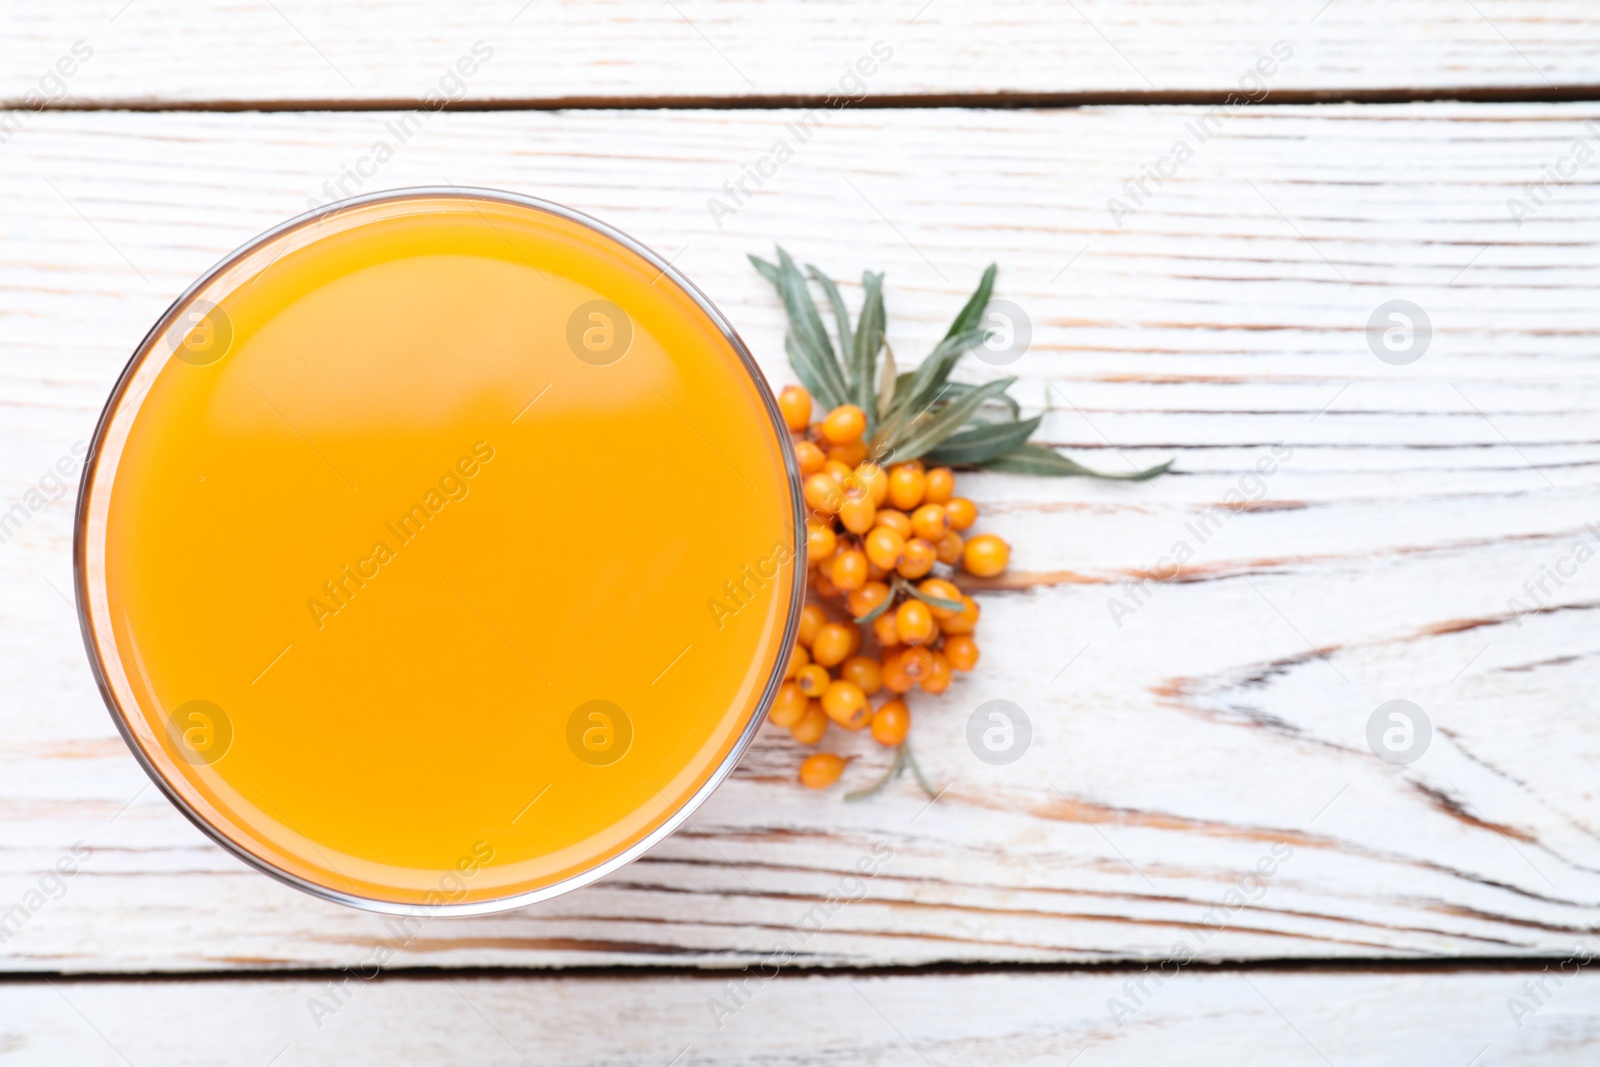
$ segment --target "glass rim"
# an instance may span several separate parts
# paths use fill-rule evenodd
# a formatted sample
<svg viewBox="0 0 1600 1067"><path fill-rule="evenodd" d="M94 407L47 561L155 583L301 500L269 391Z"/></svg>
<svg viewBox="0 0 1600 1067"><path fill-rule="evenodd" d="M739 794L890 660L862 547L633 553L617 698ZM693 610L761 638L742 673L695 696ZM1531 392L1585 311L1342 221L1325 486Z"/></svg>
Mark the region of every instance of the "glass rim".
<svg viewBox="0 0 1600 1067"><path fill-rule="evenodd" d="M807 564L806 510L799 470L786 423L769 382L736 330L705 294L666 259L625 232L583 212L549 200L504 190L449 185L401 187L360 195L302 213L265 230L228 253L192 282L162 313L134 349L115 382L97 420L84 461L74 512L73 560L75 608L94 680L115 726L140 766L168 800L211 840L256 871L315 897L366 911L400 916L482 915L514 910L562 895L592 883L635 860L669 836L691 816L729 776L755 738L781 687L788 659L780 652L748 722L706 780L650 831L612 857L561 880L536 889L478 901L412 904L375 898L339 890L295 875L252 853L195 810L173 786L135 737L107 676L89 605L88 530L89 504L111 419L119 412L129 385L156 343L200 291L247 256L295 230L356 208L393 201L448 198L494 202L540 211L594 231L640 257L686 294L729 344L757 389L778 443L789 485L794 567L789 609L779 650L793 647L805 601Z"/></svg>

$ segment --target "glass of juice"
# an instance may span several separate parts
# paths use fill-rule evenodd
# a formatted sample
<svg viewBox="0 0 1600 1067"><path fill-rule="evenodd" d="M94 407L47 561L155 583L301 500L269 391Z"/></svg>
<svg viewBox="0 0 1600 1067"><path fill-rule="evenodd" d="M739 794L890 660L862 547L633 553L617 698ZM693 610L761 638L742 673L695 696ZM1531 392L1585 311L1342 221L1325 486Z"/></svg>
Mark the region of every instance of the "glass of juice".
<svg viewBox="0 0 1600 1067"><path fill-rule="evenodd" d="M168 798L214 840L257 869L326 899L393 914L482 913L525 905L587 884L636 857L687 818L737 763L781 684L804 596L804 505L784 423L752 357L721 313L667 262L613 228L561 206L500 191L409 189L366 196L280 225L227 257L178 299L139 345L100 416L79 498L73 559L81 626L100 689L129 747Z"/></svg>

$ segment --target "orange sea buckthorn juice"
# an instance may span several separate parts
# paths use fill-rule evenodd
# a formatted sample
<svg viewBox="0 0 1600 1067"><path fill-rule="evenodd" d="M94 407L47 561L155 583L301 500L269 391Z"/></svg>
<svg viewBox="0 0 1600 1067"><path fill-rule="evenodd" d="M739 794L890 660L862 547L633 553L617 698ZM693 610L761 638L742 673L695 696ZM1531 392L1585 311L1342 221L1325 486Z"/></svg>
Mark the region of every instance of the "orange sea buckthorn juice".
<svg viewBox="0 0 1600 1067"><path fill-rule="evenodd" d="M623 863L675 826L733 766L781 679L803 589L798 488L777 412L744 349L717 313L659 260L616 233L556 207L499 193L410 191L367 198L275 230L229 258L177 303L135 354L102 418L80 501L76 550L80 612L101 687L129 744L171 799L214 837L260 868L329 898L384 910L490 911L565 891Z"/></svg>

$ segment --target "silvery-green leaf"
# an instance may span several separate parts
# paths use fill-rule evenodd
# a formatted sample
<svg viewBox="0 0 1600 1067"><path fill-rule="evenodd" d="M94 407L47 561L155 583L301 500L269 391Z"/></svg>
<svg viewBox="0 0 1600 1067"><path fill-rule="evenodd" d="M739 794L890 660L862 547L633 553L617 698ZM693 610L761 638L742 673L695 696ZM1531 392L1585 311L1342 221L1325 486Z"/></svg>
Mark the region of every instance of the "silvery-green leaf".
<svg viewBox="0 0 1600 1067"><path fill-rule="evenodd" d="M1010 452L1022 446L1043 419L1042 415L1027 420L977 424L952 435L937 447L926 453L927 461L939 464L975 466Z"/></svg>
<svg viewBox="0 0 1600 1067"><path fill-rule="evenodd" d="M779 271L776 265L752 254L747 257L758 272L776 287L779 283Z"/></svg>
<svg viewBox="0 0 1600 1067"><path fill-rule="evenodd" d="M985 420L990 421L1010 422L1020 419L1020 404L1007 393L991 399L984 408L975 414L975 418L984 418L992 413L993 417ZM964 391L975 387L967 383L948 383L943 395L947 399L961 395ZM1008 414L1002 415L988 406L991 404L1001 404L1008 410Z"/></svg>
<svg viewBox="0 0 1600 1067"><path fill-rule="evenodd" d="M853 621L858 624L866 624L872 622L890 608L895 597L891 594L876 606L862 616L854 617ZM956 610L960 610L962 606L958 605Z"/></svg>
<svg viewBox="0 0 1600 1067"><path fill-rule="evenodd" d="M946 337L951 337L978 328L983 320L983 314L991 297L997 270L997 264L991 264L985 271L975 292L953 322Z"/></svg>
<svg viewBox="0 0 1600 1067"><path fill-rule="evenodd" d="M849 394L843 375L803 277L786 251L779 247L779 276L777 286L786 308L790 324L790 336L794 338L795 347L790 349L792 363L797 349L803 353L813 372L827 387L817 395L831 408L845 402Z"/></svg>
<svg viewBox="0 0 1600 1067"><path fill-rule="evenodd" d="M965 605L959 601L954 601L925 594L909 583L902 583L903 590L912 597L939 609L958 612L965 611Z"/></svg>
<svg viewBox="0 0 1600 1067"><path fill-rule="evenodd" d="M894 409L908 393L912 383L916 376L915 371L897 372L890 408Z"/></svg>
<svg viewBox="0 0 1600 1067"><path fill-rule="evenodd" d="M891 348L885 342L877 403L877 414L879 419L885 417L893 403L898 382L897 369Z"/></svg>
<svg viewBox="0 0 1600 1067"><path fill-rule="evenodd" d="M897 384L895 401L879 432L879 436L887 440L903 433L907 424L929 409L934 403L949 396L953 391L944 388L951 370L962 355L987 338L987 330L973 330L943 340L912 374L910 382L903 385Z"/></svg>
<svg viewBox="0 0 1600 1067"><path fill-rule="evenodd" d="M903 744L896 747L896 758L887 772L875 783L863 789L845 794L843 800L851 802L855 802L869 798L882 790L891 782L900 776L906 765L906 750Z"/></svg>
<svg viewBox="0 0 1600 1067"><path fill-rule="evenodd" d="M884 341L886 314L882 290L883 273L864 272L862 281L864 296L854 338L854 351L846 355L852 366L852 380L855 402L867 412L871 423L876 423L873 405L876 360Z"/></svg>
<svg viewBox="0 0 1600 1067"><path fill-rule="evenodd" d="M779 258L779 269L778 287L790 321L791 329L800 341L814 348L817 352L833 358L834 352L805 282L791 257L780 246L778 250Z"/></svg>
<svg viewBox="0 0 1600 1067"><path fill-rule="evenodd" d="M926 795L936 800L941 796L948 785L936 790L926 777L918 764L907 740L903 742L900 746L904 753L907 764L912 771L915 779Z"/></svg>
<svg viewBox="0 0 1600 1067"><path fill-rule="evenodd" d="M943 339L916 369L905 399L906 406L913 407L926 406L940 390L962 355L981 344L988 338L988 330L970 330Z"/></svg>
<svg viewBox="0 0 1600 1067"><path fill-rule="evenodd" d="M1079 476L1115 480L1143 481L1156 477L1169 469L1174 461L1170 460L1145 470L1123 474L1104 473L1081 465L1044 446L1029 444L982 464L984 469L1012 473L1051 476Z"/></svg>
<svg viewBox="0 0 1600 1067"><path fill-rule="evenodd" d="M791 365L800 381L819 403L831 408L843 402L821 368L817 364L817 356L797 341L792 331L785 335L785 347Z"/></svg>
<svg viewBox="0 0 1600 1067"><path fill-rule="evenodd" d="M821 285L830 304L836 321L836 330L840 354L847 364L854 349L854 335L845 303L835 284L815 266L807 264L807 274Z"/></svg>
<svg viewBox="0 0 1600 1067"><path fill-rule="evenodd" d="M889 439L892 450L886 462L899 462L916 458L938 446L957 431L986 399L1000 394L1014 382L1015 378L1007 377L990 382L969 391L933 413L905 425L903 433L896 438Z"/></svg>

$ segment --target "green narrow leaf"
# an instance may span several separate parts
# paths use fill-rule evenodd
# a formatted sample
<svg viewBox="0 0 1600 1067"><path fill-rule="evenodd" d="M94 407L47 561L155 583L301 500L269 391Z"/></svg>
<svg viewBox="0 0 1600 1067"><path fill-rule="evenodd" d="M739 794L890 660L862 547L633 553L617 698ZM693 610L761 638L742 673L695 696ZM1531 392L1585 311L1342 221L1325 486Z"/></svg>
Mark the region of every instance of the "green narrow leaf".
<svg viewBox="0 0 1600 1067"><path fill-rule="evenodd" d="M949 392L944 387L953 367L962 355L987 337L987 331L974 330L943 340L912 374L908 384L897 384L895 401L877 436L889 441L904 432L906 426Z"/></svg>
<svg viewBox="0 0 1600 1067"><path fill-rule="evenodd" d="M965 610L963 603L924 594L909 582L901 582L899 588L912 597L930 605L944 610L960 612Z"/></svg>
<svg viewBox="0 0 1600 1067"><path fill-rule="evenodd" d="M907 395L916 375L916 371L907 371L897 374L890 409L891 410L898 406Z"/></svg>
<svg viewBox="0 0 1600 1067"><path fill-rule="evenodd" d="M953 337L958 334L975 329L981 324L984 312L991 297L997 270L997 264L991 264L985 271L975 292L953 322L946 337Z"/></svg>
<svg viewBox="0 0 1600 1067"><path fill-rule="evenodd" d="M944 789L935 790L925 776L914 756L907 741L902 743L908 765L912 770L914 778L925 793L936 801L942 794Z"/></svg>
<svg viewBox="0 0 1600 1067"><path fill-rule="evenodd" d="M785 347L789 357L790 364L803 385L819 403L832 407L843 401L834 398L833 387L817 364L815 355L800 344L792 332L785 335Z"/></svg>
<svg viewBox="0 0 1600 1067"><path fill-rule="evenodd" d="M779 282L779 271L776 265L750 253L747 257L758 272L771 283L777 286Z"/></svg>
<svg viewBox="0 0 1600 1067"><path fill-rule="evenodd" d="M1008 415L995 421L1012 422L1020 420L1021 409L1019 403L1007 393L995 398L991 398L991 403L998 401L1004 404L1008 411ZM947 384L944 395L947 399L956 397L971 389L977 387L964 383L952 382ZM981 409L976 415L981 416L986 413Z"/></svg>
<svg viewBox="0 0 1600 1067"><path fill-rule="evenodd" d="M833 349L805 282L794 262L785 250L779 247L779 287L790 321L791 328L800 340L814 348L818 352L834 357Z"/></svg>
<svg viewBox="0 0 1600 1067"><path fill-rule="evenodd" d="M1172 465L1173 459L1145 470L1123 474L1104 473L1083 466L1045 446L1027 444L1011 452L981 464L985 469L1002 472L1049 476L1079 476L1113 480L1143 481L1153 478L1167 471Z"/></svg>
<svg viewBox="0 0 1600 1067"><path fill-rule="evenodd" d="M873 403L877 357L884 342L886 314L882 290L883 273L864 272L862 280L864 296L855 334L853 352L849 358L852 363L852 381L855 403L869 414L869 436L876 423Z"/></svg>
<svg viewBox="0 0 1600 1067"><path fill-rule="evenodd" d="M807 274L821 285L834 313L839 351L847 365L854 346L854 335L845 303L835 284L815 266L807 264Z"/></svg>
<svg viewBox="0 0 1600 1067"><path fill-rule="evenodd" d="M887 597L875 607L862 616L854 617L853 621L858 624L870 623L885 613L892 605L894 598L891 591L891 595ZM962 605L957 605L954 610L962 610Z"/></svg>
<svg viewBox="0 0 1600 1067"><path fill-rule="evenodd" d="M954 434L937 447L925 454L928 461L941 464L975 466L1011 452L1023 445L1042 420L1042 415L1027 420L981 424Z"/></svg>
<svg viewBox="0 0 1600 1067"><path fill-rule="evenodd" d="M830 408L845 402L849 394L843 375L803 277L786 251L779 247L778 288L786 309L795 346L789 350L793 364L796 349L804 355L818 381L825 384L825 388L812 391Z"/></svg>
<svg viewBox="0 0 1600 1067"><path fill-rule="evenodd" d="M887 772L875 783L866 788L845 794L843 800L850 802L854 802L869 798L882 790L892 781L900 776L906 765L906 750L903 745L897 747L896 758Z"/></svg>
<svg viewBox="0 0 1600 1067"><path fill-rule="evenodd" d="M946 338L924 359L915 372L904 402L907 407L926 406L940 390L962 355L987 340L989 330L970 330Z"/></svg>
<svg viewBox="0 0 1600 1067"><path fill-rule="evenodd" d="M884 348L884 358L881 371L877 403L877 415L880 420L887 415L894 401L898 380L896 365L891 347L885 341Z"/></svg>
<svg viewBox="0 0 1600 1067"><path fill-rule="evenodd" d="M1015 382L1015 378L1008 377L989 382L948 403L937 412L909 423L900 439L890 441L891 451L886 463L900 462L918 457L936 447L957 431L986 399L998 395Z"/></svg>

